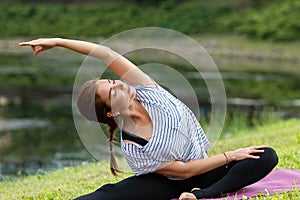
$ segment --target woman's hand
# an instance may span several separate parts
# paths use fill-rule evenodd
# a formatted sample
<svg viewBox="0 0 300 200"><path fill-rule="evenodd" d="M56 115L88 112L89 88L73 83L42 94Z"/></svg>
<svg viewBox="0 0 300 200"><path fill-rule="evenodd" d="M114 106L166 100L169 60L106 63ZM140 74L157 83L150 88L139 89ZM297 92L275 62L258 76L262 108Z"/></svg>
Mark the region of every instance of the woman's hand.
<svg viewBox="0 0 300 200"><path fill-rule="evenodd" d="M258 159L261 157L258 155L253 155L258 153L262 153L265 151L261 148L265 148L267 146L249 146L251 147L240 148L236 150L228 152L226 152L226 154L229 158L230 161L236 160L235 161L246 159L249 158L254 159Z"/></svg>
<svg viewBox="0 0 300 200"><path fill-rule="evenodd" d="M56 46L57 46L57 39L53 38L48 38L50 39L39 39L26 42L23 42L19 43L19 46L31 46L33 53L35 56L43 52ZM39 46L40 48L37 49L35 48Z"/></svg>

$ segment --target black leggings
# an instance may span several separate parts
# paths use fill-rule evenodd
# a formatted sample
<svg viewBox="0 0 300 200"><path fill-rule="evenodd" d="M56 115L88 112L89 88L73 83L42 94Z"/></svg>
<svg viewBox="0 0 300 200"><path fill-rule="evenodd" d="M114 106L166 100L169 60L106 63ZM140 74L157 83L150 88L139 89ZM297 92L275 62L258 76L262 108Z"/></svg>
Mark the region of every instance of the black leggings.
<svg viewBox="0 0 300 200"><path fill-rule="evenodd" d="M219 197L223 194L234 191L256 182L266 176L278 163L278 158L275 151L271 148L264 148L264 153L259 153L261 159L247 159L229 163L228 168L222 166L206 173L183 180L170 180L164 176L153 173L139 176L132 176L114 184L107 184L98 189L94 192L77 198L76 200L133 200L137 199L150 200L169 200L173 198L178 198L182 192L187 192L194 188L201 188L201 190L193 192L198 199L203 198L210 198Z"/></svg>

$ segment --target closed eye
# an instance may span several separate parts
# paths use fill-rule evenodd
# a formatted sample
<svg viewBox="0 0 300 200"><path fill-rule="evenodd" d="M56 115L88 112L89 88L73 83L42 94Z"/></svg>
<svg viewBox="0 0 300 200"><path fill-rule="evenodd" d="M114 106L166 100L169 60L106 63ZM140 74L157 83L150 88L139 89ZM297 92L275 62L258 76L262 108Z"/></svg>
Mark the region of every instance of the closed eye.
<svg viewBox="0 0 300 200"><path fill-rule="evenodd" d="M110 88L109 91L109 99L111 99L111 94L112 88Z"/></svg>
<svg viewBox="0 0 300 200"><path fill-rule="evenodd" d="M117 94L117 91L112 89L113 88L110 88L109 93L109 99L111 99L111 95L113 95L114 98Z"/></svg>
<svg viewBox="0 0 300 200"><path fill-rule="evenodd" d="M112 89L114 88L112 86L109 91L109 99L111 99L111 94L113 90L114 92L113 96L115 97L116 95L116 91ZM112 84L114 85L116 81L117 80L112 80ZM111 82L111 80L109 79L107 79L110 84Z"/></svg>

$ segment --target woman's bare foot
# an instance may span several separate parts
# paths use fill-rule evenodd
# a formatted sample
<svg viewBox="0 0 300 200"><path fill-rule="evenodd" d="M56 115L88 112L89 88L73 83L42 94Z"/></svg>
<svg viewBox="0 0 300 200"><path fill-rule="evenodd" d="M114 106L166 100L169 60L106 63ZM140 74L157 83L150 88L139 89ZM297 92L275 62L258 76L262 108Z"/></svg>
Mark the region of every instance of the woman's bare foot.
<svg viewBox="0 0 300 200"><path fill-rule="evenodd" d="M196 196L192 193L185 192L181 194L179 198L179 200L197 200Z"/></svg>
<svg viewBox="0 0 300 200"><path fill-rule="evenodd" d="M194 188L190 191L192 192L198 190L202 190L199 188Z"/></svg>

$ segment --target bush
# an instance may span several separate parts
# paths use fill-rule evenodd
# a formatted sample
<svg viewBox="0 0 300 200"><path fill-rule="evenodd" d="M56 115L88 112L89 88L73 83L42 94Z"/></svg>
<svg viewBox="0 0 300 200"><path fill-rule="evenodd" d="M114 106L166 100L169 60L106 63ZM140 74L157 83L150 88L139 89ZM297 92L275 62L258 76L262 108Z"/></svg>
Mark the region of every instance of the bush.
<svg viewBox="0 0 300 200"><path fill-rule="evenodd" d="M257 10L253 9L248 10L243 13L235 13L231 15L224 19L218 19L219 30L222 31L242 33L248 35L249 37L266 40L267 39L278 41L281 40L295 40L300 38L299 36L300 24L298 19L300 18L300 1L286 0L288 1L276 1L261 8Z"/></svg>
<svg viewBox="0 0 300 200"><path fill-rule="evenodd" d="M286 40L290 40L299 39L300 24L297 22L300 17L300 2L291 0L283 1L272 1L256 3L245 8L241 8L241 2L237 1L223 3L219 1L204 2L194 1L182 4L177 4L172 1L167 1L157 5L149 4L115 3L89 4L19 4L3 4L0 8L0 19L2 27L0 30L0 37L13 37L17 36L34 37L52 36L59 37L97 37L102 36L107 37L129 29L151 26L161 27L174 29L186 34L195 34L213 32L218 32L241 33L257 39Z"/></svg>

